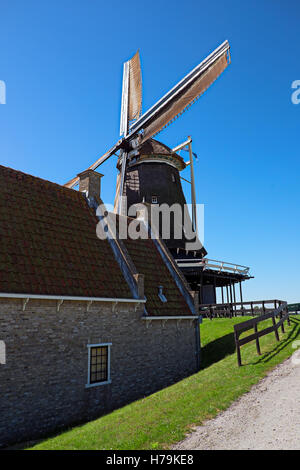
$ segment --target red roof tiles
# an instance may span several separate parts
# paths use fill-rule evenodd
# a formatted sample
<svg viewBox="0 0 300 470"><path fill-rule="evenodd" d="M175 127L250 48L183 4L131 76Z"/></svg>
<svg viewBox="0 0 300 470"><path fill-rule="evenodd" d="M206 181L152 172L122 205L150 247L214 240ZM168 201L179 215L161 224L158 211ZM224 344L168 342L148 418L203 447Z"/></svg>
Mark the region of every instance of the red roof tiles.
<svg viewBox="0 0 300 470"><path fill-rule="evenodd" d="M83 193L4 167L0 165L0 292L11 293L117 298L134 298L118 264L108 241L98 239L96 233L97 218L93 209L89 207ZM152 239L147 240L123 240L131 258L138 272L145 275L145 294L147 299L146 308L149 315L190 315L191 311L157 249ZM162 303L158 296L158 288L162 284L168 303Z"/></svg>
<svg viewBox="0 0 300 470"><path fill-rule="evenodd" d="M145 275L145 294L147 299L146 308L149 315L165 316L188 315L192 314L183 296L180 292L170 272L154 244L153 240L150 238L146 240L139 239L135 240L128 239L123 241L135 265L138 272ZM163 293L167 299L167 303L162 303L158 296L158 287L163 285Z"/></svg>
<svg viewBox="0 0 300 470"><path fill-rule="evenodd" d="M35 177L7 168L0 166L0 291L7 293L21 293L77 296L131 298L133 297L107 240L99 240L96 235L97 218L81 193Z"/></svg>

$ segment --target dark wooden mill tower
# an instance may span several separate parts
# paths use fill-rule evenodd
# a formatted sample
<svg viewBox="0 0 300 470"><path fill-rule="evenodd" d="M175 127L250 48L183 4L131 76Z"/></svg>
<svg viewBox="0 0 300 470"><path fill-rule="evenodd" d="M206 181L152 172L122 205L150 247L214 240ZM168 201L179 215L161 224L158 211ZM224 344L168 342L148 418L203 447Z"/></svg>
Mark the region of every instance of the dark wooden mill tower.
<svg viewBox="0 0 300 470"><path fill-rule="evenodd" d="M174 257L179 253L179 250L185 250L187 239L183 230L184 224L184 209L188 218L189 225L192 231L192 223L188 211L185 197L181 183L180 172L186 168L187 164L180 155L164 144L154 139L150 138L139 146L132 154L128 156L124 179L122 198L126 198L126 215L129 215L129 208L140 203L145 204L149 209L149 218L150 216L150 211L159 210L164 205L171 209L177 207L179 210L180 220L175 220L175 214L170 211L170 217L167 222L161 213L160 223L158 229L161 236ZM170 233L164 234L161 225L165 222L170 224ZM201 258L206 252L199 242L197 251ZM115 210L119 200L119 193L118 189L120 182L120 177L119 175L117 186L117 193L115 201ZM117 168L121 171L121 161L118 161ZM191 239L196 240L195 236Z"/></svg>
<svg viewBox="0 0 300 470"><path fill-rule="evenodd" d="M177 204L184 209L186 201L181 185L180 172L190 165L191 173L191 192L192 208L189 220L197 242L196 191L190 138L184 143L172 149L152 138L179 116L196 101L230 64L230 49L228 41L225 41L147 111L141 116L142 94L140 60L138 51L132 59L124 63L120 132L121 138L115 145L92 165L90 169L95 169L113 155L118 157L117 166L118 172L115 202L115 213L128 215L128 210L133 204L143 203L151 207L164 204L170 206ZM200 242L192 250L186 249L186 218L180 224L175 218L171 224L171 236L165 237L159 224L159 231L171 253L193 290L199 291L199 304L216 303L216 288L221 288L222 299L224 303L224 288L227 295L227 302L235 302L235 284L240 283L240 295L242 300L241 282L249 278L249 268L206 258L207 252ZM188 146L190 158L186 163L177 151ZM78 182L77 177L65 185L73 188ZM174 236L180 225L181 237Z"/></svg>

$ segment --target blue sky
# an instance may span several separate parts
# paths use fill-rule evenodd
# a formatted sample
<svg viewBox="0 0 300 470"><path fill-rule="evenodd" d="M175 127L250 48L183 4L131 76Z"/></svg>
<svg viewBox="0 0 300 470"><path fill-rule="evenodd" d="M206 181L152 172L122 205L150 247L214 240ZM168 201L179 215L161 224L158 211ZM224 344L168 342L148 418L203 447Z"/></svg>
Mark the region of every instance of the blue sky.
<svg viewBox="0 0 300 470"><path fill-rule="evenodd" d="M249 299L286 299L291 302L300 301L299 282L300 232L299 148L300 106L291 103L291 83L300 78L299 43L299 2L275 0L245 1L187 0L183 2L164 0L145 1L55 0L0 0L0 79L5 81L7 89L7 105L0 105L0 163L62 184L88 166L118 139L121 95L122 63L140 49L143 75L143 111L148 108L225 39L230 40L232 64L191 109L159 135L159 139L171 146L177 145L189 135L193 136L193 149L200 156L196 165L197 201L205 204L205 244L209 257L251 266L255 279L244 285L245 297ZM115 161L112 159L100 168L104 175L102 196L107 203L113 200L116 174Z"/></svg>

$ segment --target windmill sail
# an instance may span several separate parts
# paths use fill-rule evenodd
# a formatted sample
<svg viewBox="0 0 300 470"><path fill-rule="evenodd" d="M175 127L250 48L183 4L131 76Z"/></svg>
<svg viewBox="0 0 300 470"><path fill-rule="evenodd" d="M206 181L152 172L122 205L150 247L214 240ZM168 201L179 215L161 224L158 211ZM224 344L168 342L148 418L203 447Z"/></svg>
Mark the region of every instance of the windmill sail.
<svg viewBox="0 0 300 470"><path fill-rule="evenodd" d="M220 75L230 63L229 48L230 47L227 40L220 46L185 77L151 108L135 123L131 126L130 135L144 128L143 142L159 132L171 122L184 112L187 107L191 106Z"/></svg>
<svg viewBox="0 0 300 470"><path fill-rule="evenodd" d="M128 61L124 63L123 88L122 96L121 119L120 131L123 138L117 142L114 146L94 163L89 168L94 170L119 150L122 149L122 156L127 150L128 144L143 130L143 136L140 144L159 132L171 122L177 118L185 109L193 104L218 77L230 63L230 58L229 51L230 47L228 41L225 41L204 60L187 75L174 87L143 115L140 118L142 99L142 88L140 62L139 51ZM79 181L77 176L64 185L72 189ZM119 198L123 191L124 181L121 180L118 188ZM123 159L123 176L125 171L127 157ZM134 120L129 127L129 123Z"/></svg>
<svg viewBox="0 0 300 470"><path fill-rule="evenodd" d="M129 62L129 117L128 115L129 121L131 121L139 118L141 113L142 99L142 87L141 70L139 50L137 52Z"/></svg>
<svg viewBox="0 0 300 470"><path fill-rule="evenodd" d="M184 92L180 93L175 99L170 101L161 114L154 118L145 129L143 139L146 140L158 133L173 121L197 100L225 69L228 65L227 58L224 54L202 75L191 83L189 88Z"/></svg>
<svg viewBox="0 0 300 470"><path fill-rule="evenodd" d="M120 134L126 136L128 133L129 122L139 118L141 113L142 97L142 89L141 72L139 51L137 51L135 55L128 61L124 63L123 74L122 100L121 111Z"/></svg>

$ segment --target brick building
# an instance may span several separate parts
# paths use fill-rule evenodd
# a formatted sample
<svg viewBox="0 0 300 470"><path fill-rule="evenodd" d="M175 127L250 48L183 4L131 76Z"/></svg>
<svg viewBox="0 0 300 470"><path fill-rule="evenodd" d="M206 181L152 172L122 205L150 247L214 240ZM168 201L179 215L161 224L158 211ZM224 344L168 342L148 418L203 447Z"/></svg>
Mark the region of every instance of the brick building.
<svg viewBox="0 0 300 470"><path fill-rule="evenodd" d="M70 425L89 420L131 401L151 393L197 371L200 363L200 344L198 318L193 297L185 280L162 240L143 240L99 239L96 234L98 220L95 209L100 202L101 174L89 170L80 174L80 187L77 191L4 167L0 167L0 340L5 356L0 362L0 446L45 435Z"/></svg>

